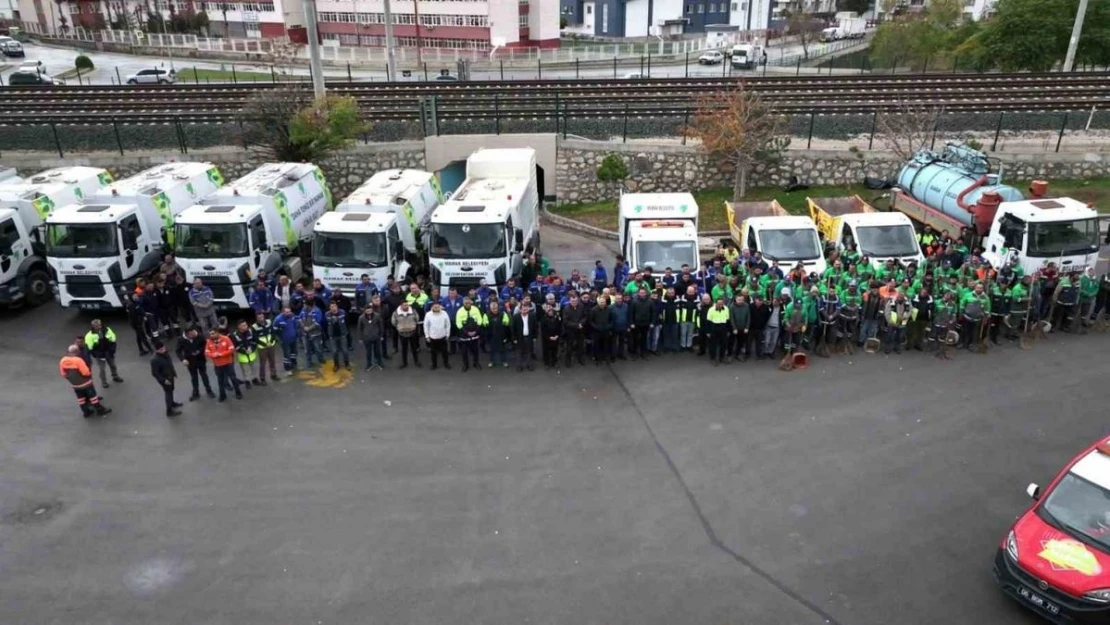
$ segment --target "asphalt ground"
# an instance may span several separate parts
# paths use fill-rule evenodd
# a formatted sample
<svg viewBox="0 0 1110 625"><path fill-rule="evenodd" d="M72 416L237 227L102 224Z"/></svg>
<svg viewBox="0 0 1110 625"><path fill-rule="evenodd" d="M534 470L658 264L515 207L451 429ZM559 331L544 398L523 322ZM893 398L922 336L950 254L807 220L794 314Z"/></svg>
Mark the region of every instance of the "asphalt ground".
<svg viewBox="0 0 1110 625"><path fill-rule="evenodd" d="M108 318L120 334L122 383L101 392L114 411L108 418L83 420L55 366L67 343L85 329L86 318L51 307L0 314L0 460L0 624L237 624L454 623L840 625L1038 623L1036 618L995 590L990 562L1008 526L1028 504L1023 487L1032 480L1044 485L1072 455L1108 430L1105 401L1107 335L1056 336L1025 351L1011 345L942 362L921 354L816 358L808 370L783 374L768 362L716 367L689 355L549 372L461 371L396 370L339 377L324 371L248 392L243 401L189 403L175 420L162 417L161 396L122 319ZM544 242L556 267L586 269L604 248L548 229Z"/></svg>

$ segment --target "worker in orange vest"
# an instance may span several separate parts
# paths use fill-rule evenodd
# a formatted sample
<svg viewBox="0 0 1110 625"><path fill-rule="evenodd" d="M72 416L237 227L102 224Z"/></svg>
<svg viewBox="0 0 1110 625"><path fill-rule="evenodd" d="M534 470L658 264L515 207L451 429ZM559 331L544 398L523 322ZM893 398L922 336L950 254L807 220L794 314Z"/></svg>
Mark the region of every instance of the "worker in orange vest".
<svg viewBox="0 0 1110 625"><path fill-rule="evenodd" d="M212 361L215 370L219 392L218 402L223 402L227 399L226 390L232 387L237 399L242 399L242 394L239 387L239 381L234 374L233 365L235 350L234 344L230 338L214 328L208 332L208 340L205 346L205 356Z"/></svg>
<svg viewBox="0 0 1110 625"><path fill-rule="evenodd" d="M70 383L76 395L78 404L85 418L95 415L103 416L109 414L112 410L103 405L94 385L91 370L85 360L81 357L79 348L75 345L70 345L65 356L59 362L59 374Z"/></svg>

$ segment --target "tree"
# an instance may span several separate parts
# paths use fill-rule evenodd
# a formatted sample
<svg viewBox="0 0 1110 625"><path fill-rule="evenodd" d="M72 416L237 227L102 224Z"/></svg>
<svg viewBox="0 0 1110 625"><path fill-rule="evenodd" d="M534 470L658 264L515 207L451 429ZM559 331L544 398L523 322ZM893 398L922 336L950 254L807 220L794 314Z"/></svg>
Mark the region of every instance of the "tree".
<svg viewBox="0 0 1110 625"><path fill-rule="evenodd" d="M929 146L942 111L941 109L903 100L897 103L897 110L880 113L876 118L876 130L882 144L888 150L904 161L908 161L919 151Z"/></svg>
<svg viewBox="0 0 1110 625"><path fill-rule="evenodd" d="M629 170L624 160L618 154L608 154L603 159L596 172L598 180L607 183L611 183L615 190L629 175Z"/></svg>
<svg viewBox="0 0 1110 625"><path fill-rule="evenodd" d="M1050 71L1064 61L1079 0L999 0L994 16L982 26L978 33L965 42L956 52L962 56L973 57L980 67L1000 69L1004 71ZM1104 66L1110 64L1110 2L1089 2L1075 62Z"/></svg>
<svg viewBox="0 0 1110 625"><path fill-rule="evenodd" d="M961 15L961 6L958 0L933 0L923 13L902 16L896 20L885 22L879 26L872 42L870 56L873 66L892 67L902 64L912 67L940 66L952 56L951 52L972 35L977 27L971 21L971 26L957 28Z"/></svg>
<svg viewBox="0 0 1110 625"><path fill-rule="evenodd" d="M739 201L746 193L749 173L757 162L775 160L789 144L789 137L784 132L784 120L755 92L747 90L742 86L737 89L706 94L699 100L697 110L689 129L690 133L701 141L702 148L711 160L725 165L733 169L733 201Z"/></svg>
<svg viewBox="0 0 1110 625"><path fill-rule="evenodd" d="M796 36L803 51L803 59L809 60L808 48L821 30L821 23L815 20L813 16L807 13L797 12L797 13L787 13L787 34Z"/></svg>
<svg viewBox="0 0 1110 625"><path fill-rule="evenodd" d="M244 145L257 152L265 159L287 162L317 162L352 144L359 134L369 129L369 125L362 121L357 102L351 97L329 96L313 101L311 91L297 85L258 93L249 100L238 115L242 128L241 139Z"/></svg>

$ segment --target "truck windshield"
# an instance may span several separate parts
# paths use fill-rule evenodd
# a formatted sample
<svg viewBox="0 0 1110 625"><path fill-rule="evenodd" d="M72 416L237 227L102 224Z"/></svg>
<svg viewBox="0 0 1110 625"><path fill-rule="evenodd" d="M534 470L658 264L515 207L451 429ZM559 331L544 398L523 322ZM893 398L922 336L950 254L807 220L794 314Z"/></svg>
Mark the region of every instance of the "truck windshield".
<svg viewBox="0 0 1110 625"><path fill-rule="evenodd" d="M47 254L52 257L85 258L117 256L118 252L116 225L112 223L104 224L47 224Z"/></svg>
<svg viewBox="0 0 1110 625"><path fill-rule="evenodd" d="M808 228L800 229L787 229L765 230L760 233L761 250L763 255L771 260L786 261L811 260L822 257L815 229Z"/></svg>
<svg viewBox="0 0 1110 625"><path fill-rule="evenodd" d="M899 225L873 226L856 227L859 251L863 254L872 257L882 258L915 255L919 252L913 228L907 224Z"/></svg>
<svg viewBox="0 0 1110 625"><path fill-rule="evenodd" d="M1070 472L1061 479L1038 511L1051 517L1045 520L1057 525L1078 539L1110 552L1110 492L1089 481Z"/></svg>
<svg viewBox="0 0 1110 625"><path fill-rule="evenodd" d="M697 248L695 241L641 241L636 243L636 256L635 260L637 269L646 269L661 270L667 267L680 267L685 264L694 267L698 267Z"/></svg>
<svg viewBox="0 0 1110 625"><path fill-rule="evenodd" d="M1099 231L1097 219L1084 219L1084 220L1049 222L1033 222L1029 223L1028 257L1051 257L1076 254L1096 253L1099 248Z"/></svg>
<svg viewBox="0 0 1110 625"><path fill-rule="evenodd" d="M18 230L13 219L7 219L0 223L0 258L10 256L13 252L13 248L19 237Z"/></svg>
<svg viewBox="0 0 1110 625"><path fill-rule="evenodd" d="M387 262L387 242L385 233L318 233L314 235L313 250L314 264L331 267L384 267Z"/></svg>
<svg viewBox="0 0 1110 625"><path fill-rule="evenodd" d="M437 223L431 225L431 255L443 258L490 258L504 256L506 252L504 224L447 224Z"/></svg>
<svg viewBox="0 0 1110 625"><path fill-rule="evenodd" d="M249 256L249 251L246 224L240 223L214 224L180 224L176 225L175 239L177 255L182 258L237 258Z"/></svg>

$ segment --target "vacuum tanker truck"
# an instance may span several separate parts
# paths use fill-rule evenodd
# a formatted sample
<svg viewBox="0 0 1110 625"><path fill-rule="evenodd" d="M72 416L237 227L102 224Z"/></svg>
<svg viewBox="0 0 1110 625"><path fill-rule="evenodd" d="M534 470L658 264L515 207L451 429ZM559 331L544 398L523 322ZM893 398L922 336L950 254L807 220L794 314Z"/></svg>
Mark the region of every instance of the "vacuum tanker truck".
<svg viewBox="0 0 1110 625"><path fill-rule="evenodd" d="M1031 197L1026 199L1019 190L1002 182L1001 167L981 152L965 145L949 143L941 154L923 149L900 169L891 205L918 223L930 225L939 232L946 231L955 238L965 226L973 231L986 259L996 267L1016 257L1026 273L1033 273L1053 261L1064 272L1082 271L1096 263L1099 249L1098 213L1084 202L1070 198L1046 198L1047 183L1035 182L1030 189Z"/></svg>

